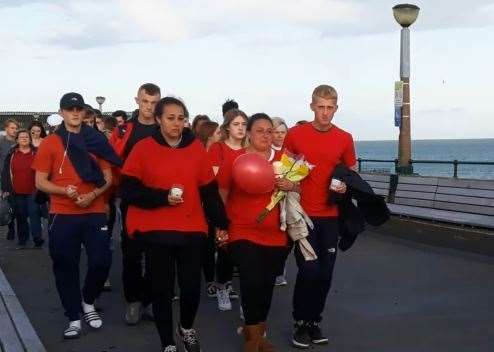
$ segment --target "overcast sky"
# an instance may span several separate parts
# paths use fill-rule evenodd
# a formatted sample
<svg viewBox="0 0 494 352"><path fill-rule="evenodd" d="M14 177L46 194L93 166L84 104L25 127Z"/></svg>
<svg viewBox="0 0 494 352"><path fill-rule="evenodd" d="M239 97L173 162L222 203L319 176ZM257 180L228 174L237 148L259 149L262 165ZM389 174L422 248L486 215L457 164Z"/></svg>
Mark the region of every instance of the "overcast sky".
<svg viewBox="0 0 494 352"><path fill-rule="evenodd" d="M158 83L164 94L178 96L186 102L192 114L205 113L219 121L221 104L227 98L234 98L247 113L263 112L285 118L289 123L312 118L308 105L313 87L324 83L336 86L341 100L335 123L351 132L357 140L397 139L398 130L393 126L394 81L399 79L399 27L393 18L391 8L398 2L383 0L227 0L170 1L166 0L51 0L0 0L0 111L56 111L61 94L70 91L80 92L91 105L97 105L94 99L98 94L106 97L105 111L135 109L133 98L139 85L146 82ZM493 100L494 24L494 0L457 1L453 0L414 1L421 9L419 17L411 29L412 136L416 139L445 138L494 138L494 110L489 101Z"/></svg>

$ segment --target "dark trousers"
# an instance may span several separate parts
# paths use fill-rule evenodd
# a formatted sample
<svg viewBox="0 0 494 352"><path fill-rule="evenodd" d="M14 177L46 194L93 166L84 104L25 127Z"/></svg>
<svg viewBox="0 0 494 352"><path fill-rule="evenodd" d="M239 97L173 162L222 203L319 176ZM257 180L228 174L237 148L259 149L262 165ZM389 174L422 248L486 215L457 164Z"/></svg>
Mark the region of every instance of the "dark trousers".
<svg viewBox="0 0 494 352"><path fill-rule="evenodd" d="M129 239L127 233L125 224L128 205L121 203L122 225L121 239L122 259L122 277L123 289L125 298L128 303L140 302L146 306L151 302L151 284L147 268L147 263L145 260L145 246L142 242Z"/></svg>
<svg viewBox="0 0 494 352"><path fill-rule="evenodd" d="M275 247L263 246L247 241L235 241L228 246L239 272L240 288L242 300L242 306L246 325L254 325L266 321L271 304L274 285L277 274L283 265L287 249L286 247Z"/></svg>
<svg viewBox="0 0 494 352"><path fill-rule="evenodd" d="M34 195L28 194L17 194L13 196L13 201L15 205L15 210L14 210L17 227L18 239L19 245L25 245L28 239L30 234L34 242L37 243L41 241L42 232L40 207L34 200Z"/></svg>
<svg viewBox="0 0 494 352"><path fill-rule="evenodd" d="M306 261L301 252L298 244L295 244L294 252L298 270L294 292L293 301L293 317L296 321L317 322L321 321L327 296L331 285L333 272L337 254L337 247L339 231L337 218L331 218L311 218L314 224L314 229L309 231L308 240L318 256L317 260L311 261Z"/></svg>
<svg viewBox="0 0 494 352"><path fill-rule="evenodd" d="M49 234L49 249L53 264L53 269L55 276L56 286L65 311L65 315L71 320L78 320L82 311L81 300L88 304L93 304L95 300L100 294L108 274L111 263L111 252L109 246L109 238L107 232L107 220L105 214L94 214L72 215L55 214L50 217ZM87 272L81 294L79 271L79 264L81 253L81 244L83 244L87 255Z"/></svg>
<svg viewBox="0 0 494 352"><path fill-rule="evenodd" d="M233 270L234 264L228 246L223 248L218 248L217 251L216 270L217 282L220 284L225 284L232 280L233 274Z"/></svg>
<svg viewBox="0 0 494 352"><path fill-rule="evenodd" d="M184 329L188 329L192 328L200 301L201 276L203 245L190 245L178 246L154 244L146 244L146 258L151 280L153 311L155 322L163 347L174 344L173 332L174 330L173 321L172 300L174 295L175 277L177 273L177 276L180 294L180 324Z"/></svg>
<svg viewBox="0 0 494 352"><path fill-rule="evenodd" d="M214 282L215 278L215 269L216 261L215 256L216 248L214 228L210 227L208 233L208 237L205 244L202 258L203 266L203 273L205 278L205 282Z"/></svg>

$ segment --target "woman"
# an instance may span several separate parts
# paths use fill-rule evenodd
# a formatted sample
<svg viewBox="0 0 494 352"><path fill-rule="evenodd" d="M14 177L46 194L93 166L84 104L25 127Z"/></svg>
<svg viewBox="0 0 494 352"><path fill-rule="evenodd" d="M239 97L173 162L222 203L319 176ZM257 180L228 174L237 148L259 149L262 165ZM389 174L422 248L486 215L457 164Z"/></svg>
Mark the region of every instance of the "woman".
<svg viewBox="0 0 494 352"><path fill-rule="evenodd" d="M41 248L43 244L40 214L40 206L34 201L35 185L35 172L31 167L33 161L35 157L36 149L32 144L31 135L28 130L22 129L17 132L16 139L16 143L6 157L2 174L2 192L6 195L11 195L15 208L15 216L17 225L19 249L25 249L30 232L35 248Z"/></svg>
<svg viewBox="0 0 494 352"><path fill-rule="evenodd" d="M154 114L159 126L154 135L146 138L137 143L129 155L122 170L121 191L123 201L129 204L126 222L129 237L142 242L146 249L146 259L151 281L154 319L165 352L176 351L173 329L172 304L176 270L180 291L180 319L177 329L177 333L186 351L200 351L199 341L193 324L200 300L200 290L202 255L208 229L206 218L216 229L217 238L223 241L226 236L227 219L206 151L189 129L184 129L186 108L183 102L175 98L165 97L157 103Z"/></svg>
<svg viewBox="0 0 494 352"><path fill-rule="evenodd" d="M192 130L195 136L197 133L201 125L207 121L210 121L210 118L206 115L196 115L193 120L191 127Z"/></svg>
<svg viewBox="0 0 494 352"><path fill-rule="evenodd" d="M47 136L46 131L42 123L36 120L31 122L29 126L28 130L31 136L32 144L35 148L38 148L44 138Z"/></svg>
<svg viewBox="0 0 494 352"><path fill-rule="evenodd" d="M199 141L203 144L207 151L210 149L211 145L220 141L222 135L221 130L218 123L213 121L207 121L203 123L198 127L196 136Z"/></svg>
<svg viewBox="0 0 494 352"><path fill-rule="evenodd" d="M209 152L211 161L215 175L221 174L221 167L225 162L232 161L237 157L242 154L246 143L246 128L248 117L243 111L237 109L233 109L226 112L221 129L223 138L222 142L216 143L211 146ZM216 265L217 283L211 282L207 282L207 291L209 296L217 296L219 311L226 311L232 309L231 299L237 299L238 295L233 289L231 282L233 274L233 264L229 252L223 248L218 248L218 253Z"/></svg>
<svg viewBox="0 0 494 352"><path fill-rule="evenodd" d="M230 221L228 247L238 268L240 276L240 287L245 323L243 331L245 339L244 352L270 352L275 351L274 346L265 338L267 317L270 307L276 275L283 265L287 247L287 236L280 228L280 213L279 206L269 213L262 223L257 223L257 217L271 200L271 193L254 194L244 191L241 185L236 183L232 176L234 161L223 164L218 180L222 192L226 197L227 214ZM247 126L247 132L250 144L242 153L252 153L271 162L275 160L275 153L271 148L273 136L273 123L267 114L254 114L249 120ZM294 190L295 185L285 179L277 181L277 187L283 190Z"/></svg>
<svg viewBox="0 0 494 352"><path fill-rule="evenodd" d="M272 117L273 125L273 138L272 149L277 153L281 154L285 137L287 136L288 128L285 121L278 117ZM275 285L278 286L283 286L287 285L286 274L285 266L282 269L276 278ZM288 256L288 250L287 253Z"/></svg>
<svg viewBox="0 0 494 352"><path fill-rule="evenodd" d="M281 151L282 149L284 140L288 131L288 128L285 121L282 119L278 117L273 117L275 118L272 118L274 130L273 128L273 141L272 148L276 151Z"/></svg>

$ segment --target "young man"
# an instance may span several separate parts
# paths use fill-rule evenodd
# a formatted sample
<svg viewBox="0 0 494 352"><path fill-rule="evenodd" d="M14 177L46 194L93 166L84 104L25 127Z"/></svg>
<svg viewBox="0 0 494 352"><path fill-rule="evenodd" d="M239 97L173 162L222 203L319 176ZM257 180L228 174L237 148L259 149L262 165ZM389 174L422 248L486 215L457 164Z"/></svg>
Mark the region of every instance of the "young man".
<svg viewBox="0 0 494 352"><path fill-rule="evenodd" d="M340 163L344 163L347 167L354 168L356 161L353 139L351 135L331 123L338 108L337 102L338 98L336 90L332 87L327 85L320 85L313 91L310 107L314 114L313 122L294 127L289 131L285 140L285 148L295 154L304 155L309 162L315 166L307 178L301 182L301 205L314 223L314 229L310 231L308 239L311 245L315 249L318 259L314 261L306 261L297 245L295 249L295 257L299 269L296 281L293 300L293 315L295 322L295 328L292 343L295 347L305 349L309 348L311 343L318 344L326 344L329 340L324 337L319 326L327 297L331 284L332 276L337 252L338 234L338 210L336 206L328 205L327 201L329 192L345 193L347 188L345 184L330 190L330 181L334 168Z"/></svg>
<svg viewBox="0 0 494 352"><path fill-rule="evenodd" d="M127 114L125 111L121 110L118 110L114 112L113 111L112 115L116 120L118 126L121 126L126 122L127 118Z"/></svg>
<svg viewBox="0 0 494 352"><path fill-rule="evenodd" d="M143 308L147 307L151 301L151 296L150 279L146 273L143 274L142 261L144 254L144 246L136 241L129 240L126 230L125 222L128 205L123 201L120 206L123 226L121 234L121 241L123 270L122 275L124 295L128 304L126 310L124 317L127 324L132 325L138 324L141 319ZM125 161L131 150L140 140L153 135L157 128L156 121L154 117L154 109L161 97L160 88L154 84L150 83L146 83L141 86L138 91L135 100L139 108L134 114L132 118L116 128L113 132L110 138L110 142L119 156Z"/></svg>
<svg viewBox="0 0 494 352"><path fill-rule="evenodd" d="M0 174L2 172L6 156L9 154L10 150L15 143L16 134L19 127L19 123L13 119L7 119L4 124L5 135L0 137ZM7 239L12 241L15 237L15 222L13 217L11 222L8 225L8 230ZM16 208L12 206L13 210Z"/></svg>
<svg viewBox="0 0 494 352"><path fill-rule="evenodd" d="M107 231L106 218L103 194L111 184L112 175L109 162L116 165L122 164L103 135L83 123L84 100L79 93L66 93L60 101L60 114L63 118L63 122L56 132L47 137L40 146L32 167L36 172L36 187L50 196L49 248L58 292L70 324L62 336L67 339L78 338L81 334L81 315L89 326L94 329L101 328L103 321L94 308L94 302L101 292L111 264L111 255ZM81 294L79 275L79 262L82 244L86 250L88 267Z"/></svg>

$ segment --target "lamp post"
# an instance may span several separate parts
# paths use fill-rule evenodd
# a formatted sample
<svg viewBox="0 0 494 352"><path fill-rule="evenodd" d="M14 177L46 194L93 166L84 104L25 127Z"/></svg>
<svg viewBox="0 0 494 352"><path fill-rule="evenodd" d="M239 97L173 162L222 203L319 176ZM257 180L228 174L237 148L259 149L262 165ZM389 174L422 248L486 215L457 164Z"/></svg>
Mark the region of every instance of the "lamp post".
<svg viewBox="0 0 494 352"><path fill-rule="evenodd" d="M393 14L395 19L402 27L401 31L400 52L400 78L403 83L403 103L401 109L401 118L399 139L398 164L395 171L399 174L413 174L413 167L410 162L411 158L411 138L410 115L410 34L409 27L417 20L420 8L412 4L400 4L393 7Z"/></svg>
<svg viewBox="0 0 494 352"><path fill-rule="evenodd" d="M99 109L103 114L102 106L106 99L106 98L102 96L98 96L95 98L97 102L99 105Z"/></svg>

